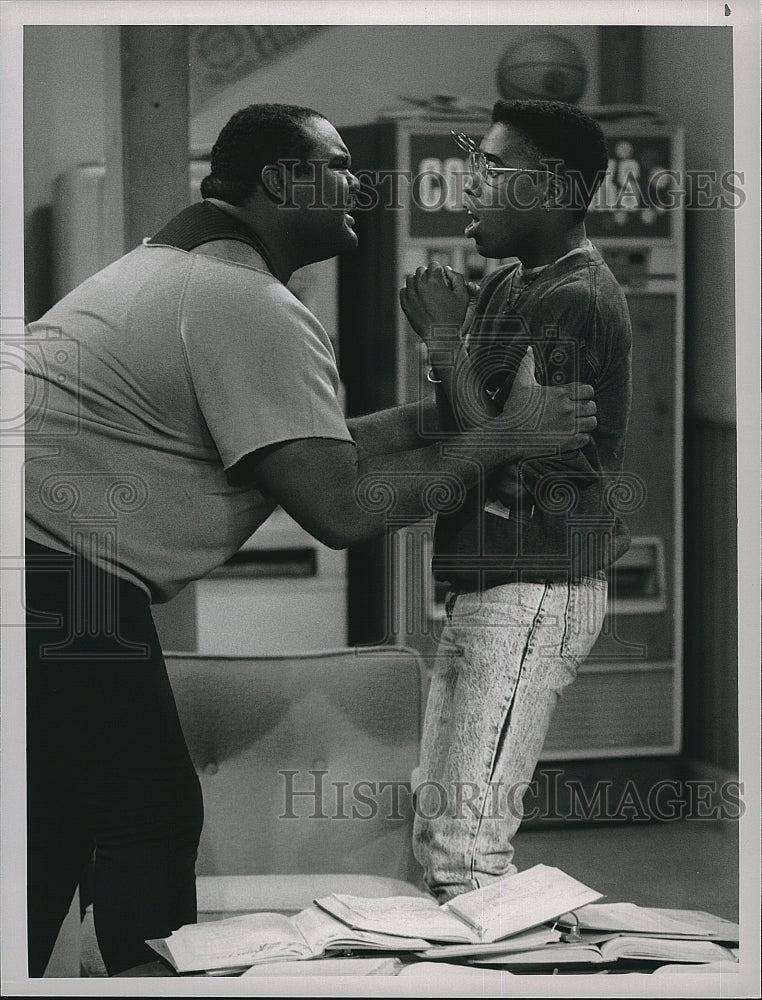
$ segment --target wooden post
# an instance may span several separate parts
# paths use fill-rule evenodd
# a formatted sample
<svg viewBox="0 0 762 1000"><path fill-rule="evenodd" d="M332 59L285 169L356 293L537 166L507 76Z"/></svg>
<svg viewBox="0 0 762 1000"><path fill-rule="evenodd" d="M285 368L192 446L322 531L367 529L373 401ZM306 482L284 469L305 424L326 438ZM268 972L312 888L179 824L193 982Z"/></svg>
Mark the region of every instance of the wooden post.
<svg viewBox="0 0 762 1000"><path fill-rule="evenodd" d="M188 156L189 139L188 54L187 28L183 26L127 25L107 29L106 58L106 180L104 208L105 237L110 260L132 249L189 203Z"/></svg>
<svg viewBox="0 0 762 1000"><path fill-rule="evenodd" d="M188 30L185 26L131 25L107 27L105 52L106 70L106 166L103 227L104 265L131 250L189 204L189 131ZM164 647L181 650L196 649L196 623L195 586L189 586L171 603L160 607L155 621Z"/></svg>
<svg viewBox="0 0 762 1000"><path fill-rule="evenodd" d="M104 52L105 74L104 111L105 121L105 172L103 196L103 218L100 236L102 248L102 267L122 256L125 250L123 159L121 76L121 26L106 26Z"/></svg>

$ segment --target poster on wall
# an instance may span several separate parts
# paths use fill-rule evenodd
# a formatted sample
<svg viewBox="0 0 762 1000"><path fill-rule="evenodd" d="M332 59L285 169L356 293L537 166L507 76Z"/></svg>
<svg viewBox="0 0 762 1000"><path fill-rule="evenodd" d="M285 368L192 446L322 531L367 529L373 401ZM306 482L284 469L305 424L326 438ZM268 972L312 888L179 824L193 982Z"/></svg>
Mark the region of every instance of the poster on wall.
<svg viewBox="0 0 762 1000"><path fill-rule="evenodd" d="M209 24L201 26L191 26L189 32L190 82L190 103L192 114L228 86L267 65L290 54L326 28L320 25L296 25L258 24L252 25Z"/></svg>

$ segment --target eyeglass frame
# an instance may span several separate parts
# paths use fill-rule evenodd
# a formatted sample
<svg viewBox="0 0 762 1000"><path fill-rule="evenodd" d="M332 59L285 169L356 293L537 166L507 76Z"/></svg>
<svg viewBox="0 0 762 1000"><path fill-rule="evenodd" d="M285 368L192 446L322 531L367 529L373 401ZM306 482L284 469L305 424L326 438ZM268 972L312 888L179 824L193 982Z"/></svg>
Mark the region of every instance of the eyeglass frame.
<svg viewBox="0 0 762 1000"><path fill-rule="evenodd" d="M506 167L499 167L488 162L483 151L479 148L474 139L463 132L450 131L452 136L458 146L469 154L468 168L471 174L486 183L489 174L504 173L519 173L542 174L554 176L556 172L546 169ZM476 162L480 165L475 168Z"/></svg>

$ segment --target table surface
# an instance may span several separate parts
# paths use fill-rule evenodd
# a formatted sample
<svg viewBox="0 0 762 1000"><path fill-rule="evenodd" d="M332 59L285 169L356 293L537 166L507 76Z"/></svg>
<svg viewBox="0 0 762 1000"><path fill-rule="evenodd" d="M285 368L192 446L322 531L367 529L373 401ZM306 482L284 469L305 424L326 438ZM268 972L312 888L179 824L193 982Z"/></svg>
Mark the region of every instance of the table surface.
<svg viewBox="0 0 762 1000"><path fill-rule="evenodd" d="M602 968L595 965L590 965L567 967L560 966L555 969L547 967L525 970L512 974L545 976L552 975L630 975L634 974L651 975L658 970L658 966L648 967L628 967L623 964L618 967L608 965ZM160 960L137 966L116 974L111 978L140 978L163 977L186 978L200 976L207 979L206 973L193 973L180 976ZM447 969L449 973L463 969L483 972L502 972L511 973L511 969L502 969L498 966L485 966L453 965L449 963L435 963L423 961L418 964L429 973L434 965ZM737 967L724 962L710 964L712 970L718 973L725 973L738 971ZM680 971L691 972L708 972L710 968L702 965L693 966L689 965L679 966ZM671 971L676 971L678 967L670 963L665 963Z"/></svg>

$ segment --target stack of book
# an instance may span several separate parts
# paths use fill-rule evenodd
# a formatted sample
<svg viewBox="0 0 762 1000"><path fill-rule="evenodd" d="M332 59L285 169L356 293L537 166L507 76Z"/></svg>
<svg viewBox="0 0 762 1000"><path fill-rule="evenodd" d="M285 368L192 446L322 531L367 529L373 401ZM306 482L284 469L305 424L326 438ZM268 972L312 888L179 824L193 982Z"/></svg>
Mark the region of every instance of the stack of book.
<svg viewBox="0 0 762 1000"><path fill-rule="evenodd" d="M238 974L259 966L269 966L275 976L281 963L334 961L340 955L359 971L358 957L376 954L372 974L397 974L402 967L419 962L446 961L524 970L610 964L625 961L660 963L705 963L736 959L728 947L738 943L738 926L703 913L639 908L628 904L596 904L602 895L556 868L540 865L495 881L487 887L463 894L440 906L431 896L371 898L330 894L293 916L259 912L206 923L186 925L165 938L146 942L180 974Z"/></svg>
<svg viewBox="0 0 762 1000"><path fill-rule="evenodd" d="M501 951L501 942L497 942L486 951L476 954L465 948L434 948L420 953L420 957L452 960L457 957L473 964L502 966L515 971L526 971L595 966L613 966L646 969L668 964L693 965L725 963L726 969L736 965L739 928L737 924L701 911L642 907L627 903L589 904L559 917L553 926L563 931L562 940L522 951Z"/></svg>

